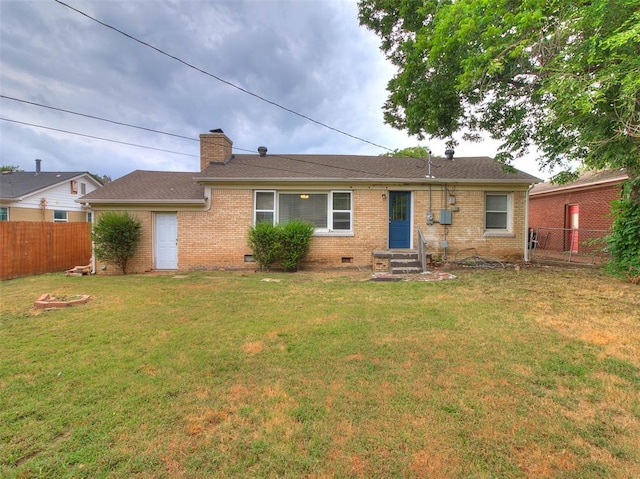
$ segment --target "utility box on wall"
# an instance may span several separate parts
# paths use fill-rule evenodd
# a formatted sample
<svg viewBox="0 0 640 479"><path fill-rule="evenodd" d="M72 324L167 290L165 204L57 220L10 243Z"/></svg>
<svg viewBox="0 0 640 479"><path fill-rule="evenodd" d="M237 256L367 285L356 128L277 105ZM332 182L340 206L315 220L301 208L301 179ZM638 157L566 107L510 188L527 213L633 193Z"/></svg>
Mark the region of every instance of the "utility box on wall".
<svg viewBox="0 0 640 479"><path fill-rule="evenodd" d="M439 223L443 225L450 225L452 221L452 217L451 210L445 209L441 209L440 212Z"/></svg>

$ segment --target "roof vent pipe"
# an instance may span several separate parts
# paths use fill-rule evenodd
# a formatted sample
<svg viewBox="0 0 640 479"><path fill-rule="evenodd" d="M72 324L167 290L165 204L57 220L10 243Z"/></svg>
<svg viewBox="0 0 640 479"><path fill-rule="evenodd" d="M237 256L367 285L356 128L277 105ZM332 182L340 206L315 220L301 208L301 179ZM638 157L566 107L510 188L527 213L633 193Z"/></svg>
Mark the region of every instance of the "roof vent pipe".
<svg viewBox="0 0 640 479"><path fill-rule="evenodd" d="M41 164L42 160L41 159L37 159L35 160L36 166L36 174L40 173L41 171Z"/></svg>
<svg viewBox="0 0 640 479"><path fill-rule="evenodd" d="M447 160L453 160L454 156L454 150L450 148L447 148L444 153Z"/></svg>
<svg viewBox="0 0 640 479"><path fill-rule="evenodd" d="M259 146L257 150L259 154L260 157L265 157L267 153L267 147L263 146Z"/></svg>

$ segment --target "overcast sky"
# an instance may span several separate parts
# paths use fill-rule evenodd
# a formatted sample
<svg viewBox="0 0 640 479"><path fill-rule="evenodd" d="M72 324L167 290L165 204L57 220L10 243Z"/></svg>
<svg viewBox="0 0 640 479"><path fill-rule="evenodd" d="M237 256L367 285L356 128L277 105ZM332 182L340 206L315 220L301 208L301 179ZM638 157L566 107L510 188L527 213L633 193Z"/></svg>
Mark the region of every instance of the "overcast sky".
<svg viewBox="0 0 640 479"><path fill-rule="evenodd" d="M41 158L44 171L88 171L117 178L133 170L198 171L199 142L126 127L31 105L25 101L197 139L199 134L220 127L233 142L235 153L254 151L263 144L273 153L381 154L386 150L327 128L282 109L231 86L227 82L333 128L390 149L421 145L429 146L435 155L444 155L444 141L414 139L383 123L382 107L387 97L386 84L395 71L379 49L379 38L358 24L356 1L339 0L251 0L183 1L139 0L105 1L64 0L69 5L226 82L213 78L118 33L53 0L0 0L0 94L21 100L0 99L0 161L4 165L16 165L27 171L35 170L35 158ZM455 156L495 155L498 144L489 142L458 145ZM533 155L514 166L544 179L549 174L539 170ZM84 137L40 127L46 127L171 151L152 150Z"/></svg>

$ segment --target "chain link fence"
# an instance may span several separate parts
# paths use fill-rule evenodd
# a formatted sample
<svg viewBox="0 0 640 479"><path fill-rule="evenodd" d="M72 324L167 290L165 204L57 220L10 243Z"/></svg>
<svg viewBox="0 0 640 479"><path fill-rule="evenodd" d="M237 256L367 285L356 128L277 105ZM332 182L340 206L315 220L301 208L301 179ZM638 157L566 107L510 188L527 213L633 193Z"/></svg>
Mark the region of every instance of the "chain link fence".
<svg viewBox="0 0 640 479"><path fill-rule="evenodd" d="M556 228L539 227L529 229L529 257L532 262L551 262L572 263L590 265L599 265L609 260L610 254L605 250L606 244L606 236L610 234L608 230Z"/></svg>

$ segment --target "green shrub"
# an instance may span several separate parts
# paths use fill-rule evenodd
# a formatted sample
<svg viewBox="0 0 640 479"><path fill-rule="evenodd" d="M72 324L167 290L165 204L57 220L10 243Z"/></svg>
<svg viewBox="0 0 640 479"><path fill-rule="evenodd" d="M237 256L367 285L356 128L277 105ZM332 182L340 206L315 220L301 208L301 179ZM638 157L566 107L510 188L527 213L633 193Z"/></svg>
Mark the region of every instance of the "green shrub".
<svg viewBox="0 0 640 479"><path fill-rule="evenodd" d="M261 270L268 271L279 258L282 247L280 240L280 231L278 227L266 222L260 222L254 227L250 227L248 238L249 245L252 249L254 259L259 265Z"/></svg>
<svg viewBox="0 0 640 479"><path fill-rule="evenodd" d="M614 220L611 233L607 238L607 249L611 254L611 260L608 265L608 269L615 274L623 276L632 283L640 284L640 205L627 197L622 197L624 198L613 202L613 208Z"/></svg>
<svg viewBox="0 0 640 479"><path fill-rule="evenodd" d="M92 232L92 238L95 244L94 251L97 259L113 263L120 268L123 274L126 274L128 261L134 254L141 237L141 222L133 217L127 212L105 212L100 214Z"/></svg>
<svg viewBox="0 0 640 479"><path fill-rule="evenodd" d="M282 246L281 259L280 263L285 271L297 271L302 261L306 255L309 249L311 240L314 230L314 225L308 222L297 220L293 220L281 226L281 242Z"/></svg>
<svg viewBox="0 0 640 479"><path fill-rule="evenodd" d="M275 263L279 262L281 267L286 271L297 271L302 261L308 252L312 235L314 231L314 225L300 220L293 220L283 225L273 225L266 222L262 222L250 228L248 238L249 245L252 249L254 258L262 270L268 271Z"/></svg>

